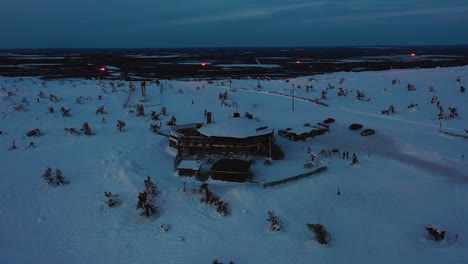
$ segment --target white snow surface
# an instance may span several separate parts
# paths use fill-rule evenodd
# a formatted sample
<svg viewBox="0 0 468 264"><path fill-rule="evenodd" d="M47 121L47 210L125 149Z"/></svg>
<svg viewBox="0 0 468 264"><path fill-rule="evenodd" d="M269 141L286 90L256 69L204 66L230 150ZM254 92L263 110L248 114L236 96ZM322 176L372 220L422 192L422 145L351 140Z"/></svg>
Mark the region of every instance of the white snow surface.
<svg viewBox="0 0 468 264"><path fill-rule="evenodd" d="M85 80L60 80L43 82L36 78L0 78L0 237L0 263L210 263L215 259L229 263L340 263L468 263L468 140L439 133L439 125L445 131L465 135L468 128L468 93L460 93L459 86L468 86L468 67L413 69L353 73L344 72L304 77L285 80L260 81L263 91L256 91L258 80L233 80L232 87L240 88L232 92L219 81L210 84L204 80L165 80L163 91L153 83L147 86L146 116L139 117L124 106L129 98L129 82L112 92L109 81ZM214 206L200 203L198 189L202 183L193 178L179 178L174 171L174 157L165 136L150 133L150 111L160 112L162 105L169 111L161 122L164 126L173 114L178 124L204 122L204 110L212 111L218 121L233 115L234 108L220 106L218 95L226 90L230 99L238 102L239 113L249 112L276 130L322 121L330 116L336 120L330 126L331 132L305 141L293 142L278 136L275 142L285 151L285 158L266 167L261 156L251 168L258 185L250 183L230 183L208 180L211 190L229 205L229 215L225 217L217 213ZM266 188L262 184L310 171L304 164L309 159L308 146L314 151L336 148L358 154L359 165L349 166L350 160L340 156L318 157L319 164L327 164L328 171L297 181ZM138 192L144 191L144 181L148 175L157 183L160 194L157 199L158 215L148 218L140 215L141 211L136 209ZM307 228L306 223L322 223L332 236L331 245L320 245ZM69 185L50 187L41 176L47 167L61 170ZM449 107L457 107L460 118L438 122L436 105L429 103L433 95L437 95L447 115ZM443 242L428 241L425 227L434 223L446 230L447 238ZM375 135L363 137L347 128L352 122L377 130ZM69 135L63 128L80 128L86 120L96 135ZM269 231L268 210L273 210L283 224L280 232ZM304 99L317 99L329 83L336 88L328 91L327 108ZM109 209L106 204L105 191L119 195L120 205ZM38 98L39 91L57 96L58 102ZM295 111L291 110L291 83L296 85ZM39 128L43 134L36 138L26 137L27 131ZM364 92L371 102L355 100L357 89ZM138 88L127 104L136 106L140 97ZM395 105L395 113L387 116L379 113L390 105ZM352 91L345 97L337 97L338 87ZM62 117L59 108L70 108L71 117ZM28 100L22 111L14 111L24 97ZM117 119L127 124L122 132L117 131ZM108 115L96 115L96 110L103 105ZM418 104L417 110L405 110L409 102ZM305 85L313 85L315 91L306 93ZM416 91L408 92L406 86L414 83ZM14 140L19 149L9 150ZM27 149L31 140L37 147ZM161 229L162 224L170 227L167 232ZM51 106L57 111L51 114L47 109ZM399 79L399 83L392 85L392 79ZM188 191L182 191L184 180Z"/></svg>

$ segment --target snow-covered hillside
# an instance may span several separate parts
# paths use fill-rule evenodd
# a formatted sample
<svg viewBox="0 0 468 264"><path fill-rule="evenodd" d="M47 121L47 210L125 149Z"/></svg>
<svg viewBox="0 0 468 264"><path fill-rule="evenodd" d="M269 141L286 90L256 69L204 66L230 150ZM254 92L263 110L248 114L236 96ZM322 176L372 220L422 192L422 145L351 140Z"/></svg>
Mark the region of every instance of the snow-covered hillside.
<svg viewBox="0 0 468 264"><path fill-rule="evenodd" d="M343 72L284 80L221 80L210 82L203 80L160 80L160 86L153 82L147 86L147 101L140 103L140 84L135 82L136 91L129 97L130 83L114 81L114 90L109 81L85 80L44 81L34 78L0 78L0 229L0 263L210 263L214 260L238 263L467 263L468 253L468 140L440 133L438 129L468 137L468 92L460 93L460 86L468 87L468 67L451 68L418 69L352 73ZM215 121L230 118L236 110L242 114L249 112L276 130L316 123L330 117L336 120L330 127L330 133L295 143L277 135L276 142L285 152L285 158L266 166L260 156L252 167L255 183L231 183L208 180L211 190L229 204L229 216L222 216L211 206L199 202L200 194L196 192L202 183L195 179L179 177L173 167L175 154L165 137L150 132L150 124L160 124L150 118L151 111L160 112L163 105L168 111L161 121L164 130L168 128L165 124L174 114L178 124L204 122L204 111L212 111ZM263 188L264 183L311 171L302 165L310 159L309 148L317 154L323 149L337 149L357 154L360 164L350 167L350 159L342 159L341 154L319 158L319 163L328 165L328 170L314 176L274 187ZM157 183L160 193L157 199L158 215L146 219L136 207L138 192L145 190L144 181L148 175ZM319 244L307 228L306 223L322 223L331 234L332 242L326 246ZM68 185L52 187L41 177L48 166L62 170ZM429 224L435 224L448 232L445 240L438 242L428 240L425 228ZM437 103L429 103L435 95L448 118L450 108L457 107L458 118L439 121ZM268 210L273 210L284 225L280 232L269 231ZM376 130L376 135L364 137L348 128L353 122ZM87 121L96 135L71 135L65 128L80 128ZM119 195L121 203L117 207L107 208L106 190ZM309 101L321 97L322 90L327 90L325 106ZM138 118L134 106L139 103L144 104L145 115ZM41 131L40 137L28 137L26 133L36 128ZM219 94L227 91L229 95L225 105L220 103ZM127 124L121 133L116 126L118 119ZM395 113L388 115L380 113L394 105ZM70 117L62 117L60 107L70 110ZM102 106L108 114L98 116L95 111ZM356 100L357 89L364 93L363 100ZM340 86L347 95L338 96ZM408 91L408 84L414 85L415 91ZM295 101L290 97L294 86ZM162 229L162 225L170 226L167 232ZM10 150L14 141L18 149ZM53 103L50 94L58 97ZM409 110L408 104L418 104Z"/></svg>

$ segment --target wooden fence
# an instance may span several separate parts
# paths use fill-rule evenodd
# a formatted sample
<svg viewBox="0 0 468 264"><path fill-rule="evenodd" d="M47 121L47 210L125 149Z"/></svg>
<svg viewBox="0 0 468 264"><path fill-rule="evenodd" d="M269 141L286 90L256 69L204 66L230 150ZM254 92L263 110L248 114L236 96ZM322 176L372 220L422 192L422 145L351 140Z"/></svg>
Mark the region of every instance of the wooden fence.
<svg viewBox="0 0 468 264"><path fill-rule="evenodd" d="M301 174L291 177L287 178L277 181L265 183L263 186L264 188L282 184L293 181L308 177L312 175L317 174L323 171L327 170L327 166L323 166L313 171Z"/></svg>
<svg viewBox="0 0 468 264"><path fill-rule="evenodd" d="M468 136L464 135L462 135L450 132L444 131L441 130L440 133L451 136L456 137L465 138L463 139L468 139Z"/></svg>

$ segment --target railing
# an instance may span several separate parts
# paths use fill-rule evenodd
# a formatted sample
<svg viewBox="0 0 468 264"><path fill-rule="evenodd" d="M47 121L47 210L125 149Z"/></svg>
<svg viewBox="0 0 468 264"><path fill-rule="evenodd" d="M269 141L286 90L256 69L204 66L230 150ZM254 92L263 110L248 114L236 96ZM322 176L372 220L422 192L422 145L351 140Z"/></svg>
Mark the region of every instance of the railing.
<svg viewBox="0 0 468 264"><path fill-rule="evenodd" d="M444 131L441 130L440 133L451 136L456 137L465 138L463 139L468 139L468 136L463 135L450 132Z"/></svg>
<svg viewBox="0 0 468 264"><path fill-rule="evenodd" d="M312 175L317 174L328 169L326 168L328 167L324 166L313 171L287 178L277 181L269 182L264 184L263 186L264 188L282 184L289 182L294 181L311 176Z"/></svg>

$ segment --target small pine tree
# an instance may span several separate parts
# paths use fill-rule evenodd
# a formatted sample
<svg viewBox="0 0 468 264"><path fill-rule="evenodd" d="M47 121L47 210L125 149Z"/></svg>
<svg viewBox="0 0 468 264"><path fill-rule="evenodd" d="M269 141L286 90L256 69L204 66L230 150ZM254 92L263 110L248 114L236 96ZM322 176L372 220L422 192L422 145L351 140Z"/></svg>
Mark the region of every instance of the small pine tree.
<svg viewBox="0 0 468 264"><path fill-rule="evenodd" d="M61 112L63 117L68 117L72 116L70 114L71 109L67 109L62 106L60 109Z"/></svg>
<svg viewBox="0 0 468 264"><path fill-rule="evenodd" d="M151 114L151 119L155 121L159 120L160 118L159 119L159 114L158 114L154 111L152 111Z"/></svg>
<svg viewBox="0 0 468 264"><path fill-rule="evenodd" d="M144 106L140 104L137 104L136 109L137 107L137 117L143 116L145 115L144 110Z"/></svg>
<svg viewBox="0 0 468 264"><path fill-rule="evenodd" d="M65 179L64 178L61 170L60 169L56 169L55 176L56 185L58 185L59 186L64 184L65 183Z"/></svg>
<svg viewBox="0 0 468 264"><path fill-rule="evenodd" d="M282 222L279 219L274 213L273 211L268 211L268 214L269 216L267 220L268 221L271 223L270 228L273 231L280 231L282 227L281 226Z"/></svg>
<svg viewBox="0 0 468 264"><path fill-rule="evenodd" d="M107 113L104 108L104 106L99 107L96 111L96 114L99 115L99 114L102 115L108 114Z"/></svg>
<svg viewBox="0 0 468 264"><path fill-rule="evenodd" d="M144 192L139 192L138 199L137 209L142 209L145 211L141 214L144 215L146 215L148 217L152 215L157 213L157 208L152 202L148 200L148 194L145 190Z"/></svg>
<svg viewBox="0 0 468 264"><path fill-rule="evenodd" d="M144 211L142 214L146 215L148 217L157 213L158 209L155 204L155 200L157 195L158 195L157 186L151 179L149 175L148 178L144 181L145 187L145 191L141 192L139 192L138 198L137 209L143 209Z"/></svg>
<svg viewBox="0 0 468 264"><path fill-rule="evenodd" d="M122 133L122 131L126 125L125 122L124 122L120 120L118 120L117 123L117 127L120 133L121 131Z"/></svg>
<svg viewBox="0 0 468 264"><path fill-rule="evenodd" d="M149 128L151 132L156 133L157 133L157 132L161 127L157 124L150 124L150 128Z"/></svg>
<svg viewBox="0 0 468 264"><path fill-rule="evenodd" d="M118 205L119 203L118 195L115 195L110 192L105 192L105 195L108 199L107 204L109 208L112 208Z"/></svg>
<svg viewBox="0 0 468 264"><path fill-rule="evenodd" d="M439 232L438 228L431 225L429 225L424 228L427 230L427 231L430 238L438 242L444 240L446 232L444 230L440 231Z"/></svg>
<svg viewBox="0 0 468 264"><path fill-rule="evenodd" d="M90 135L94 135L93 131L92 130L87 122L85 122L82 127L81 130L82 132L83 130L84 134L89 136Z"/></svg>
<svg viewBox="0 0 468 264"><path fill-rule="evenodd" d="M327 231L323 225L319 224L306 224L309 230L313 232L315 234L316 238L320 244L329 244L331 240L331 236L330 235Z"/></svg>
<svg viewBox="0 0 468 264"><path fill-rule="evenodd" d="M212 193L208 186L210 186L206 183L203 183L200 187L200 193L204 192L204 197L201 198L200 201L211 205L215 205L216 207L216 211L226 216L228 215L228 203L222 201L219 197Z"/></svg>
<svg viewBox="0 0 468 264"><path fill-rule="evenodd" d="M57 168L54 174L52 170L49 165L42 176L47 182L50 185L52 185L56 187L62 185L64 185L68 183L65 179L61 170Z"/></svg>
<svg viewBox="0 0 468 264"><path fill-rule="evenodd" d="M156 184L152 181L149 175L148 176L146 180L144 180L144 182L147 194L148 192L152 197L156 197L158 194L157 188Z"/></svg>
<svg viewBox="0 0 468 264"><path fill-rule="evenodd" d="M10 150L14 150L18 148L14 139L12 142L12 146L8 149Z"/></svg>
<svg viewBox="0 0 468 264"><path fill-rule="evenodd" d="M52 169L48 166L43 175L42 176L47 182L48 184L52 184L54 182L54 178L52 174Z"/></svg>

